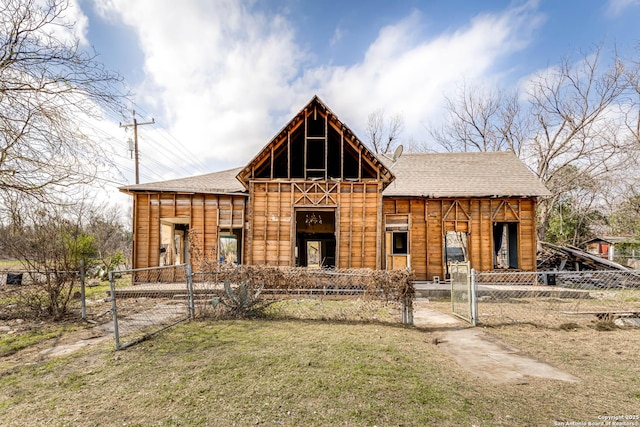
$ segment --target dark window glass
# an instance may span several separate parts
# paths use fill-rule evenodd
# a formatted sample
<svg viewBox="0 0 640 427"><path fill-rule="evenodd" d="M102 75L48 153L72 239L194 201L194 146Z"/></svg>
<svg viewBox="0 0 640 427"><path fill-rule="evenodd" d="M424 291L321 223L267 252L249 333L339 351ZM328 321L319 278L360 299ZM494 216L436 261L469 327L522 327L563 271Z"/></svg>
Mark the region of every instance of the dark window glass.
<svg viewBox="0 0 640 427"><path fill-rule="evenodd" d="M408 232L392 232L392 253L395 255L404 255L408 254Z"/></svg>

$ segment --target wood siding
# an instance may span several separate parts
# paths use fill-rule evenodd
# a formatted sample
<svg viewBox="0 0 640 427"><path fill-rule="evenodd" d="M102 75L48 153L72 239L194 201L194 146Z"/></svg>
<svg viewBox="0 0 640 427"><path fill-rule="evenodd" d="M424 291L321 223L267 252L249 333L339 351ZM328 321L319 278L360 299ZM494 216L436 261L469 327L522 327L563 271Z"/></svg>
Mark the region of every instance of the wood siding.
<svg viewBox="0 0 640 427"><path fill-rule="evenodd" d="M250 225L247 242L248 252L247 263L288 266L295 265L295 235L296 231L295 214L297 210L311 211L318 210L329 210L335 212L336 259L337 268L381 268L381 236L382 188L380 182L372 180L368 182L300 181L251 181L248 216Z"/></svg>
<svg viewBox="0 0 640 427"><path fill-rule="evenodd" d="M495 222L518 223L518 269L530 271L536 269L536 200L532 198L517 198L501 199L479 198L441 199L411 198L384 198L383 215L410 214L409 242L411 261L417 280L432 280L436 276L445 279L444 252L444 236L447 231L468 232L468 252L472 267L480 271L485 271L494 269L493 244L493 226Z"/></svg>
<svg viewBox="0 0 640 427"><path fill-rule="evenodd" d="M145 268L159 265L160 255L160 227L161 221L179 221L188 225L191 238L201 239L202 247L206 254L217 257L217 249L220 230L243 228L245 212L245 196L198 194L156 193L134 193L134 246L133 262L134 268Z"/></svg>

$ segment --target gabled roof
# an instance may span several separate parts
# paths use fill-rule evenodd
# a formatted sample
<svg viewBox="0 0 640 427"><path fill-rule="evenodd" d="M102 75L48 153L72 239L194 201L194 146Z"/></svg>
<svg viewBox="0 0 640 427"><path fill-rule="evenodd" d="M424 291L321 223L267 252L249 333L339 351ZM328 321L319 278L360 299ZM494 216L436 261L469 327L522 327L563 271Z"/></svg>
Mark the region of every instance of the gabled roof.
<svg viewBox="0 0 640 427"><path fill-rule="evenodd" d="M396 176L396 180L383 191L383 196L421 196L434 198L449 197L460 197L551 196L550 192L534 174L512 152L474 152L470 153L448 153L404 154L393 165L391 160L381 157Z"/></svg>
<svg viewBox="0 0 640 427"><path fill-rule="evenodd" d="M245 189L236 178L236 174L244 168L240 167L223 171L183 178L170 180L125 186L120 188L121 191L129 193L136 192L167 192L190 193L219 194L232 194L236 193L241 194L246 193Z"/></svg>
<svg viewBox="0 0 640 427"><path fill-rule="evenodd" d="M280 142L286 140L287 133L304 121L306 114L316 110L327 115L328 119L334 127L341 129L344 135L344 143L353 144L357 151L361 152L363 161L371 164L374 169L378 170L384 187L394 180L394 175L376 155L366 147L348 127L342 122L337 117L324 103L316 94L265 146L260 151L237 175L238 180L247 188L249 180L255 167L265 161L272 153L271 148Z"/></svg>
<svg viewBox="0 0 640 427"><path fill-rule="evenodd" d="M585 242L585 243L602 242L611 244L628 243L635 243L635 238L628 236L597 236Z"/></svg>

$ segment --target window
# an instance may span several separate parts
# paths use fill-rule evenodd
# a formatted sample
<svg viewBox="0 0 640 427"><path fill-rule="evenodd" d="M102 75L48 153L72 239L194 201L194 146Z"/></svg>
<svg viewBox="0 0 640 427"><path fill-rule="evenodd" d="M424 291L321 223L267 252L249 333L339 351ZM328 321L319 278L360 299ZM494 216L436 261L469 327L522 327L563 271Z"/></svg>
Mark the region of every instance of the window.
<svg viewBox="0 0 640 427"><path fill-rule="evenodd" d="M397 232L392 232L392 255L406 255L409 253L408 246L408 232L404 231Z"/></svg>

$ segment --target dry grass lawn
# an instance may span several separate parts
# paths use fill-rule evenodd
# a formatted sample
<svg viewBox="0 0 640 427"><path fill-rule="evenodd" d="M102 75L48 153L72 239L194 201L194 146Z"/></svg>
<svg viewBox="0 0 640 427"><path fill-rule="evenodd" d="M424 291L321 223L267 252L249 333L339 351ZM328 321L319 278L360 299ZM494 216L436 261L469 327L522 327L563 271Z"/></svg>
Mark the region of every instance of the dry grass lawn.
<svg viewBox="0 0 640 427"><path fill-rule="evenodd" d="M536 379L507 384L488 384L458 366L438 348L434 338L443 331L419 329L379 323L342 323L315 321L244 320L240 321L199 321L182 324L125 351L115 352L111 341L82 350L68 357L25 363L25 354L38 355L33 347L0 358L0 421L5 426L43 425L194 426L267 425L300 426L472 426L553 426L557 422L596 422L603 416L640 414L640 330L587 327L539 328L528 325L513 325L485 329L510 344L581 379L578 384Z"/></svg>

